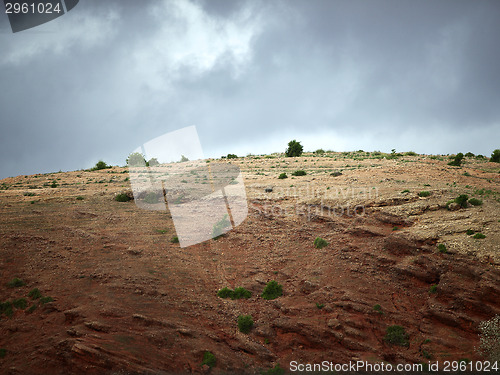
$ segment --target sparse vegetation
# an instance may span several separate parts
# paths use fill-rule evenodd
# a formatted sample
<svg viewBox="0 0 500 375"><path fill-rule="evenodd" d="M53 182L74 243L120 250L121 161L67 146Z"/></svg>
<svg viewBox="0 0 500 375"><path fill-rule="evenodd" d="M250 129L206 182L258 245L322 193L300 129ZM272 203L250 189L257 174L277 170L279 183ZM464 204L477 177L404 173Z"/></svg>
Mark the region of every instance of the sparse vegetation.
<svg viewBox="0 0 500 375"><path fill-rule="evenodd" d="M25 310L27 306L27 300L24 298L20 298L13 300L12 304L15 308Z"/></svg>
<svg viewBox="0 0 500 375"><path fill-rule="evenodd" d="M303 151L303 146L298 141L294 140L293 140L288 143L288 147L286 151L285 150L285 155L288 157L298 157L302 155Z"/></svg>
<svg viewBox="0 0 500 375"><path fill-rule="evenodd" d="M493 162L500 163L500 149L497 149L493 151L490 158L490 162Z"/></svg>
<svg viewBox="0 0 500 375"><path fill-rule="evenodd" d="M278 298L278 297L283 295L283 289L281 284L278 284L275 280L271 280L266 286L261 296L263 298L267 300L270 300Z"/></svg>
<svg viewBox="0 0 500 375"><path fill-rule="evenodd" d="M479 206L483 204L483 201L479 199L475 198L472 198L468 200L469 203L474 206Z"/></svg>
<svg viewBox="0 0 500 375"><path fill-rule="evenodd" d="M454 166L460 167L462 163L464 157L463 153L458 153L456 156L452 157L453 159L452 161L448 163L449 164L447 165Z"/></svg>
<svg viewBox="0 0 500 375"><path fill-rule="evenodd" d="M16 277L15 277L7 283L7 286L11 288L17 287L21 287L25 285L25 282L22 280Z"/></svg>
<svg viewBox="0 0 500 375"><path fill-rule="evenodd" d="M392 325L394 326L389 326L386 330L386 334L384 337L384 341L385 341L391 344L401 346L405 346L405 347L409 346L409 336L405 331L404 327L397 325Z"/></svg>
<svg viewBox="0 0 500 375"><path fill-rule="evenodd" d="M235 154L228 154L227 157L227 159L235 159L239 157Z"/></svg>
<svg viewBox="0 0 500 375"><path fill-rule="evenodd" d="M251 315L240 315L237 320L238 326L239 331L243 333L248 334L253 327L254 323Z"/></svg>
<svg viewBox="0 0 500 375"><path fill-rule="evenodd" d="M421 197L428 197L432 194L428 191L422 191L418 193L418 196Z"/></svg>
<svg viewBox="0 0 500 375"><path fill-rule="evenodd" d="M467 236L468 234L469 236L474 234L476 232L474 230L468 229L466 232Z"/></svg>
<svg viewBox="0 0 500 375"><path fill-rule="evenodd" d="M129 196L127 194L123 193L120 193L115 196L115 201L122 202L127 202L131 200Z"/></svg>
<svg viewBox="0 0 500 375"><path fill-rule="evenodd" d="M320 249L327 246L328 244L328 243L325 239L318 237L314 240L313 244L315 248Z"/></svg>
<svg viewBox="0 0 500 375"><path fill-rule="evenodd" d="M283 173L280 174L278 178L279 179L284 179L288 178L287 174L283 172Z"/></svg>
<svg viewBox="0 0 500 375"><path fill-rule="evenodd" d="M411 191L407 189L403 190L401 193L403 194L408 193Z"/></svg>
<svg viewBox="0 0 500 375"><path fill-rule="evenodd" d="M431 285L430 290L429 288L429 293L435 294L437 291L437 285Z"/></svg>
<svg viewBox="0 0 500 375"><path fill-rule="evenodd" d="M443 243L439 244L438 245L437 247L439 252L442 253L447 253L447 249L445 245L446 244L441 244Z"/></svg>
<svg viewBox="0 0 500 375"><path fill-rule="evenodd" d="M32 299L37 299L41 297L42 297L42 295L38 288L34 288L29 292L28 296Z"/></svg>
<svg viewBox="0 0 500 375"><path fill-rule="evenodd" d="M172 243L179 243L179 239L178 236L173 236L170 241Z"/></svg>
<svg viewBox="0 0 500 375"><path fill-rule="evenodd" d="M324 154L326 152L322 149L317 149L315 152L315 154L320 155Z"/></svg>
<svg viewBox="0 0 500 375"><path fill-rule="evenodd" d="M76 200L84 200L84 197L82 196L78 196L77 195Z"/></svg>
<svg viewBox="0 0 500 375"><path fill-rule="evenodd" d="M381 314L383 313L382 308L380 304L376 304L373 306L373 310L377 312L377 313L381 313Z"/></svg>
<svg viewBox="0 0 500 375"><path fill-rule="evenodd" d="M227 228L231 228L232 227L227 214L225 214L223 218L213 226L212 236L215 240L221 236L225 233Z"/></svg>
<svg viewBox="0 0 500 375"><path fill-rule="evenodd" d="M316 307L319 309L322 309L325 305L324 304L316 303Z"/></svg>
<svg viewBox="0 0 500 375"><path fill-rule="evenodd" d="M477 233L475 234L474 234L473 238L476 239L483 239L487 237L483 234L481 233Z"/></svg>
<svg viewBox="0 0 500 375"><path fill-rule="evenodd" d="M105 161L99 160L93 168L91 169L92 171L106 169L112 168L112 167L104 162Z"/></svg>
<svg viewBox="0 0 500 375"><path fill-rule="evenodd" d="M5 301L7 302L0 303L0 316L3 314L10 318L13 314L12 303L9 301Z"/></svg>
<svg viewBox="0 0 500 375"><path fill-rule="evenodd" d="M251 292L246 289L242 287L238 287L234 289L234 291L227 287L224 287L217 292L217 296L221 298L231 298L232 300L241 299L247 299L251 297Z"/></svg>
<svg viewBox="0 0 500 375"><path fill-rule="evenodd" d="M216 358L214 354L209 351L205 351L203 356L203 360L201 364L201 366L206 365L211 368L216 366Z"/></svg>
<svg viewBox="0 0 500 375"><path fill-rule="evenodd" d="M468 195L464 194L461 195L454 199L454 202L458 204L463 208L466 208L467 206L467 202L469 198Z"/></svg>
<svg viewBox="0 0 500 375"><path fill-rule="evenodd" d="M42 297L40 298L40 302L42 305L47 303L55 301L52 299L54 298L47 296L49 297Z"/></svg>
<svg viewBox="0 0 500 375"><path fill-rule="evenodd" d="M307 174L306 171L302 170L299 170L295 171L291 174L294 176L305 176Z"/></svg>
<svg viewBox="0 0 500 375"><path fill-rule="evenodd" d="M185 162L189 161L189 158L185 157L187 156L181 155L180 163L181 162Z"/></svg>

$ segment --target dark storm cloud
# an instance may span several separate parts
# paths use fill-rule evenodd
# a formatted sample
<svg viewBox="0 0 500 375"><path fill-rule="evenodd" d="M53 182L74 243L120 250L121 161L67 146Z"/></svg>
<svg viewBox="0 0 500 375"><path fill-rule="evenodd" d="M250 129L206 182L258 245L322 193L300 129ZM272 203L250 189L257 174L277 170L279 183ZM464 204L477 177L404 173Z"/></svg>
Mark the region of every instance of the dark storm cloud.
<svg viewBox="0 0 500 375"><path fill-rule="evenodd" d="M121 165L130 151L150 139L185 126L196 125L207 156L237 153L282 151L291 138L302 139L307 149L413 149L419 152L443 153L465 151L488 154L496 147L500 126L500 49L496 40L500 32L500 3L491 1L268 1L264 2L212 0L139 2L138 1L81 1L71 12L57 20L29 32L11 34L5 17L0 17L0 85L0 98L2 141L0 149L0 177L49 170L88 168L100 158Z"/></svg>

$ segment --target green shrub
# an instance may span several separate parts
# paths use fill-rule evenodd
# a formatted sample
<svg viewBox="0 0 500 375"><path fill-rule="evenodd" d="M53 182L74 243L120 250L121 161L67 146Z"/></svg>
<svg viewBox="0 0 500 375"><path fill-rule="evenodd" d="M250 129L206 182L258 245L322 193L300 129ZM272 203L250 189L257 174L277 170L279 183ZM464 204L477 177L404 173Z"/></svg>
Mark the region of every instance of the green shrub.
<svg viewBox="0 0 500 375"><path fill-rule="evenodd" d="M386 334L384 337L384 341L385 341L391 344L401 346L409 346L409 336L405 331L404 327L397 325L392 325L394 326L389 326L386 330Z"/></svg>
<svg viewBox="0 0 500 375"><path fill-rule="evenodd" d="M409 151L404 154L407 156L417 156L417 153L413 151Z"/></svg>
<svg viewBox="0 0 500 375"><path fill-rule="evenodd" d="M42 295L38 288L35 288L31 290L28 295L32 300L37 299L41 297L42 297Z"/></svg>
<svg viewBox="0 0 500 375"><path fill-rule="evenodd" d="M379 313L383 313L382 310L382 308L380 304L376 304L373 306L373 310Z"/></svg>
<svg viewBox="0 0 500 375"><path fill-rule="evenodd" d="M391 229L394 231L396 231L400 229L396 226L395 226Z"/></svg>
<svg viewBox="0 0 500 375"><path fill-rule="evenodd" d="M283 173L280 174L278 178L279 179L284 179L288 178L287 174L283 172Z"/></svg>
<svg viewBox="0 0 500 375"><path fill-rule="evenodd" d="M126 194L122 193L115 195L115 201L122 202L127 202L131 200L131 198Z"/></svg>
<svg viewBox="0 0 500 375"><path fill-rule="evenodd" d="M465 157L474 157L475 155L475 154L471 152L467 152L465 155Z"/></svg>
<svg viewBox="0 0 500 375"><path fill-rule="evenodd" d="M251 297L251 292L246 289L242 287L236 287L232 293L231 299L235 300L236 299L247 299Z"/></svg>
<svg viewBox="0 0 500 375"><path fill-rule="evenodd" d="M428 191L422 191L418 193L418 196L421 197L427 197L431 195L432 194Z"/></svg>
<svg viewBox="0 0 500 375"><path fill-rule="evenodd" d="M84 197L80 196L78 196L77 195L76 200L84 200Z"/></svg>
<svg viewBox="0 0 500 375"><path fill-rule="evenodd" d="M342 175L342 172L339 171L336 171L329 174L332 175L330 176L337 177Z"/></svg>
<svg viewBox="0 0 500 375"><path fill-rule="evenodd" d="M7 283L7 286L12 288L15 287L21 287L25 285L25 282L22 280L16 277L15 277Z"/></svg>
<svg viewBox="0 0 500 375"><path fill-rule="evenodd" d="M432 357L426 350L422 350L422 353L423 357L427 359L431 359Z"/></svg>
<svg viewBox="0 0 500 375"><path fill-rule="evenodd" d="M52 302L54 301L52 297L42 297L41 299L40 297L40 302L42 305L47 303Z"/></svg>
<svg viewBox="0 0 500 375"><path fill-rule="evenodd" d="M129 155L126 160L126 164L129 166L134 167L148 166L144 155L138 152L134 152Z"/></svg>
<svg viewBox="0 0 500 375"><path fill-rule="evenodd" d="M32 192L26 192L22 195L27 196L36 196L36 194Z"/></svg>
<svg viewBox="0 0 500 375"><path fill-rule="evenodd" d="M483 234L481 233L477 233L472 237L475 239L483 239L487 237Z"/></svg>
<svg viewBox="0 0 500 375"><path fill-rule="evenodd" d="M12 302L13 306L17 308L18 309L22 309L24 310L27 306L27 300L24 298L18 298L20 299L16 299Z"/></svg>
<svg viewBox="0 0 500 375"><path fill-rule="evenodd" d="M431 285L430 289L429 290L430 293L435 294L437 291L437 285Z"/></svg>
<svg viewBox="0 0 500 375"><path fill-rule="evenodd" d="M261 373L264 375L283 375L285 374L285 370L282 368L281 368L279 364L276 364L273 368L268 370L264 372Z"/></svg>
<svg viewBox="0 0 500 375"><path fill-rule="evenodd" d="M318 149L315 151L315 155L316 154L320 155L325 153L326 152L322 149Z"/></svg>
<svg viewBox="0 0 500 375"><path fill-rule="evenodd" d="M189 159L183 155L181 155L181 158L180 162L185 162L189 161Z"/></svg>
<svg viewBox="0 0 500 375"><path fill-rule="evenodd" d="M474 206L479 206L483 204L483 201L479 199L475 198L472 198L468 200L469 203Z"/></svg>
<svg viewBox="0 0 500 375"><path fill-rule="evenodd" d="M293 140L288 143L288 147L286 151L285 150L285 155L288 157L298 157L302 155L303 151L303 147L300 143L295 140Z"/></svg>
<svg viewBox="0 0 500 375"><path fill-rule="evenodd" d="M251 315L240 315L237 320L238 326L239 331L243 333L248 334L253 327L254 323L252 318Z"/></svg>
<svg viewBox="0 0 500 375"><path fill-rule="evenodd" d="M314 240L313 245L316 247L314 248L320 249L327 246L328 244L328 243L325 239L318 237Z"/></svg>
<svg viewBox="0 0 500 375"><path fill-rule="evenodd" d="M0 303L0 315L3 314L4 314L9 317L10 317L13 315L12 304L10 301L5 301L7 302Z"/></svg>
<svg viewBox="0 0 500 375"><path fill-rule="evenodd" d="M322 309L325 305L324 304L316 303L316 307L319 309Z"/></svg>
<svg viewBox="0 0 500 375"><path fill-rule="evenodd" d="M224 234L226 229L232 227L227 214L225 214L223 218L213 226L212 237L212 238L216 239Z"/></svg>
<svg viewBox="0 0 500 375"><path fill-rule="evenodd" d="M231 298L233 294L233 290L227 287L224 287L217 292L217 296L221 298Z"/></svg>
<svg viewBox="0 0 500 375"><path fill-rule="evenodd" d="M210 368L215 367L216 363L216 358L214 354L209 351L205 351L203 356L203 360L201 364L201 366L206 365L210 367Z"/></svg>
<svg viewBox="0 0 500 375"><path fill-rule="evenodd" d="M411 192L409 191L411 190L406 189L401 192L402 194L407 193Z"/></svg>
<svg viewBox="0 0 500 375"><path fill-rule="evenodd" d="M463 153L458 153L453 159L452 161L448 163L448 165L453 166L461 166L461 164L463 160L464 156Z"/></svg>
<svg viewBox="0 0 500 375"><path fill-rule="evenodd" d="M239 157L235 154L228 154L227 157L227 159L235 159Z"/></svg>
<svg viewBox="0 0 500 375"><path fill-rule="evenodd" d="M152 167L154 166L158 166L160 164L158 160L156 159L158 158L151 158L147 163L147 165Z"/></svg>
<svg viewBox="0 0 500 375"><path fill-rule="evenodd" d="M179 241L178 236L173 236L171 240L169 241L172 243L179 243Z"/></svg>
<svg viewBox="0 0 500 375"><path fill-rule="evenodd" d="M275 280L271 280L266 286L261 296L263 298L267 300L270 300L278 298L278 297L283 295L283 289L281 284L278 284Z"/></svg>
<svg viewBox="0 0 500 375"><path fill-rule="evenodd" d="M490 162L493 162L500 163L500 149L497 149L493 151L490 158Z"/></svg>
<svg viewBox="0 0 500 375"><path fill-rule="evenodd" d="M159 199L158 200L158 195L154 192L148 192L144 197L144 201L149 204L154 204L158 203Z"/></svg>
<svg viewBox="0 0 500 375"><path fill-rule="evenodd" d="M35 309L36 311L37 306L38 305L34 304L27 310L28 313L32 313Z"/></svg>
<svg viewBox="0 0 500 375"><path fill-rule="evenodd" d="M467 202L469 198L468 195L464 194L461 195L454 199L454 202L458 204L463 208L466 208L467 206Z"/></svg>
<svg viewBox="0 0 500 375"><path fill-rule="evenodd" d="M92 171L106 169L111 168L111 166L107 165L104 161L100 160L99 160L93 168L91 169Z"/></svg>
<svg viewBox="0 0 500 375"><path fill-rule="evenodd" d="M437 247L440 253L447 253L447 249L445 245L443 244L439 244Z"/></svg>
<svg viewBox="0 0 500 375"><path fill-rule="evenodd" d="M56 181L53 181L51 185L49 186L52 188L57 188L58 185Z"/></svg>
<svg viewBox="0 0 500 375"><path fill-rule="evenodd" d="M291 174L294 176L305 176L306 174L307 173L303 170L299 170L295 171Z"/></svg>
<svg viewBox="0 0 500 375"><path fill-rule="evenodd" d="M476 232L474 230L468 229L466 232L467 236L468 234L469 236L474 234Z"/></svg>
<svg viewBox="0 0 500 375"><path fill-rule="evenodd" d="M4 358L6 356L7 350L3 348L0 348L0 358Z"/></svg>

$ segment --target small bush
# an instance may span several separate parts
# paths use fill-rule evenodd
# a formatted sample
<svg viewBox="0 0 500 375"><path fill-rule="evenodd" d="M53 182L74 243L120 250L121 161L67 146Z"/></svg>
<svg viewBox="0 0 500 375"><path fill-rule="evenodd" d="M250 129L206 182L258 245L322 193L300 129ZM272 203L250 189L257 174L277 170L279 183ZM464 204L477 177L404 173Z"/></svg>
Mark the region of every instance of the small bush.
<svg viewBox="0 0 500 375"><path fill-rule="evenodd" d="M228 154L227 157L227 159L235 159L239 157L235 154Z"/></svg>
<svg viewBox="0 0 500 375"><path fill-rule="evenodd" d="M467 206L467 202L469 198L468 195L464 194L461 195L454 199L454 202L458 204L463 208L466 208Z"/></svg>
<svg viewBox="0 0 500 375"><path fill-rule="evenodd" d="M80 196L78 196L77 195L76 200L84 200L84 197Z"/></svg>
<svg viewBox="0 0 500 375"><path fill-rule="evenodd" d="M285 150L285 155L288 157L298 157L302 155L303 151L303 147L300 143L295 140L293 140L288 143L288 147L286 151Z"/></svg>
<svg viewBox="0 0 500 375"><path fill-rule="evenodd" d="M37 299L41 297L42 297L42 295L38 288L35 288L31 290L28 295L32 300Z"/></svg>
<svg viewBox="0 0 500 375"><path fill-rule="evenodd" d="M405 331L404 327L397 325L392 325L394 326L389 326L386 330L386 334L383 340L391 344L401 346L405 346L405 347L409 346L409 336Z"/></svg>
<svg viewBox="0 0 500 375"><path fill-rule="evenodd" d="M431 285L430 290L429 288L429 293L435 294L437 291L437 285Z"/></svg>
<svg viewBox="0 0 500 375"><path fill-rule="evenodd" d="M47 303L52 302L54 301L52 297L44 297L40 298L40 301L42 305Z"/></svg>
<svg viewBox="0 0 500 375"><path fill-rule="evenodd" d="M458 153L453 159L452 161L448 163L448 165L453 166L461 166L464 157L463 153Z"/></svg>
<svg viewBox="0 0 500 375"><path fill-rule="evenodd" d="M439 244L437 247L440 253L447 253L447 249L445 245L443 244Z"/></svg>
<svg viewBox="0 0 500 375"><path fill-rule="evenodd" d="M476 232L474 230L468 229L466 232L467 236L468 234L469 236L474 234Z"/></svg>
<svg viewBox="0 0 500 375"><path fill-rule="evenodd" d="M122 193L115 195L115 201L122 202L127 202L131 200L129 196L126 194Z"/></svg>
<svg viewBox="0 0 500 375"><path fill-rule="evenodd" d="M475 239L483 239L487 237L483 234L481 233L477 233L472 237Z"/></svg>
<svg viewBox="0 0 500 375"><path fill-rule="evenodd" d="M7 350L3 348L0 348L0 358L4 358L6 356Z"/></svg>
<svg viewBox="0 0 500 375"><path fill-rule="evenodd" d="M144 155L138 152L135 152L130 154L126 160L126 164L129 166L134 167L148 166Z"/></svg>
<svg viewBox="0 0 500 375"><path fill-rule="evenodd" d="M332 175L330 176L337 177L342 175L342 172L339 171L336 171L329 174Z"/></svg>
<svg viewBox="0 0 500 375"><path fill-rule="evenodd" d="M201 366L206 365L210 367L210 368L215 367L216 363L216 358L214 354L209 351L205 351L203 356L203 360L201 364Z"/></svg>
<svg viewBox="0 0 500 375"><path fill-rule="evenodd" d="M382 308L380 304L377 304L373 306L373 310L379 313L383 313L382 310Z"/></svg>
<svg viewBox="0 0 500 375"><path fill-rule="evenodd" d="M183 155L181 155L181 158L180 162L185 162L189 161L189 159Z"/></svg>
<svg viewBox="0 0 500 375"><path fill-rule="evenodd" d="M99 160L93 168L91 169L92 171L106 169L111 168L111 166L107 165L104 161L100 160Z"/></svg>
<svg viewBox="0 0 500 375"><path fill-rule="evenodd" d="M325 153L326 152L322 149L318 149L315 151L315 155L316 154L320 155Z"/></svg>
<svg viewBox="0 0 500 375"><path fill-rule="evenodd" d="M240 315L238 318L237 323L238 321L238 327L239 331L243 333L248 334L253 327L254 323L252 318L251 315Z"/></svg>
<svg viewBox="0 0 500 375"><path fill-rule="evenodd" d="M144 197L144 202L148 203L149 204L154 204L158 203L159 199L158 200L158 195L154 192L148 192Z"/></svg>
<svg viewBox="0 0 500 375"><path fill-rule="evenodd" d="M500 149L497 149L493 151L490 158L490 162L493 162L500 163Z"/></svg>
<svg viewBox="0 0 500 375"><path fill-rule="evenodd" d="M307 174L306 171L302 170L299 170L295 171L291 174L294 176L305 176Z"/></svg>
<svg viewBox="0 0 500 375"><path fill-rule="evenodd" d="M26 311L29 313L35 312L33 311L36 310L37 306L38 305L34 304Z"/></svg>
<svg viewBox="0 0 500 375"><path fill-rule="evenodd" d="M468 200L469 203L474 206L479 206L483 204L483 201L479 199L475 198L472 198Z"/></svg>
<svg viewBox="0 0 500 375"><path fill-rule="evenodd" d="M315 247L315 248L320 249L327 246L328 244L328 243L325 239L318 237L314 240L314 242L313 243Z"/></svg>
<svg viewBox="0 0 500 375"><path fill-rule="evenodd" d="M237 287L232 293L231 299L235 300L236 299L247 299L251 297L251 292L246 289L242 287Z"/></svg>
<svg viewBox="0 0 500 375"><path fill-rule="evenodd" d="M316 303L316 307L319 309L322 309L325 305L324 304Z"/></svg>
<svg viewBox="0 0 500 375"><path fill-rule="evenodd" d="M21 287L25 285L25 282L22 280L16 277L17 278L14 278L7 283L7 286L12 288L15 287Z"/></svg>
<svg viewBox="0 0 500 375"><path fill-rule="evenodd" d="M411 191L407 189L403 190L401 193L403 194L408 193Z"/></svg>
<svg viewBox="0 0 500 375"><path fill-rule="evenodd" d="M27 305L27 300L24 298L18 298L20 299L16 299L12 302L13 306L17 308L18 309L22 309L22 310L26 309Z"/></svg>
<svg viewBox="0 0 500 375"><path fill-rule="evenodd" d="M283 375L285 374L285 370L282 368L281 368L279 364L276 364L273 368L268 370L264 372L261 373L264 375Z"/></svg>
<svg viewBox="0 0 500 375"><path fill-rule="evenodd" d="M178 236L173 236L171 240L169 241L172 243L179 243L179 240Z"/></svg>
<svg viewBox="0 0 500 375"><path fill-rule="evenodd" d="M32 192L26 192L22 195L27 196L36 196L36 194Z"/></svg>
<svg viewBox="0 0 500 375"><path fill-rule="evenodd" d="M409 151L404 154L407 156L417 156L417 153L413 151Z"/></svg>
<svg viewBox="0 0 500 375"><path fill-rule="evenodd" d="M212 238L216 239L224 234L228 228L232 228L231 222L229 221L228 216L226 213L223 218L213 226L212 237Z"/></svg>
<svg viewBox="0 0 500 375"><path fill-rule="evenodd" d="M233 294L233 290L229 289L231 288L224 287L217 292L217 296L221 298L231 298Z"/></svg>
<svg viewBox="0 0 500 375"><path fill-rule="evenodd" d="M148 166L154 167L152 166L158 166L160 164L158 160L156 159L158 158L152 158L147 162Z"/></svg>
<svg viewBox="0 0 500 375"><path fill-rule="evenodd" d="M52 188L57 188L58 186L57 182L55 181L54 180L50 186Z"/></svg>
<svg viewBox="0 0 500 375"><path fill-rule="evenodd" d="M12 317L13 313L12 307L13 307L11 302L7 301L3 303L0 303L0 315L3 314L5 314L8 318Z"/></svg>
<svg viewBox="0 0 500 375"><path fill-rule="evenodd" d="M422 191L418 193L418 196L421 197L427 197L431 195L432 194L428 191Z"/></svg>
<svg viewBox="0 0 500 375"><path fill-rule="evenodd" d="M266 286L261 296L263 298L267 300L270 300L278 298L278 297L283 295L283 289L281 284L278 284L275 280L271 280Z"/></svg>
<svg viewBox="0 0 500 375"><path fill-rule="evenodd" d="M467 152L465 155L465 157L474 157L475 155L475 154L471 152Z"/></svg>
<svg viewBox="0 0 500 375"><path fill-rule="evenodd" d="M288 178L287 174L283 172L284 173L281 173L278 177L278 179L284 179Z"/></svg>

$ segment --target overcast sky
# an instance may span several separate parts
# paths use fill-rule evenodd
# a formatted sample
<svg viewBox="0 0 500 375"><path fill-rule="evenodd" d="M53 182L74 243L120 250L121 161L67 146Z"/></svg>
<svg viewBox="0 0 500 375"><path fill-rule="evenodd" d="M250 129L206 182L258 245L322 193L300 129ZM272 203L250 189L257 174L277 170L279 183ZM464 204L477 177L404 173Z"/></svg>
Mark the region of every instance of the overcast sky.
<svg viewBox="0 0 500 375"><path fill-rule="evenodd" d="M475 152L487 155L500 146L500 1L420 0L344 0L289 0L243 1L221 0L166 1L80 0L79 4L66 15L38 27L13 34L6 15L0 13L0 178L22 174L89 168L101 159L111 164L124 165L127 155L137 147L168 132L195 124L206 158L233 153L241 155L284 151L290 139L300 140L306 149L406 151L437 153Z"/></svg>

